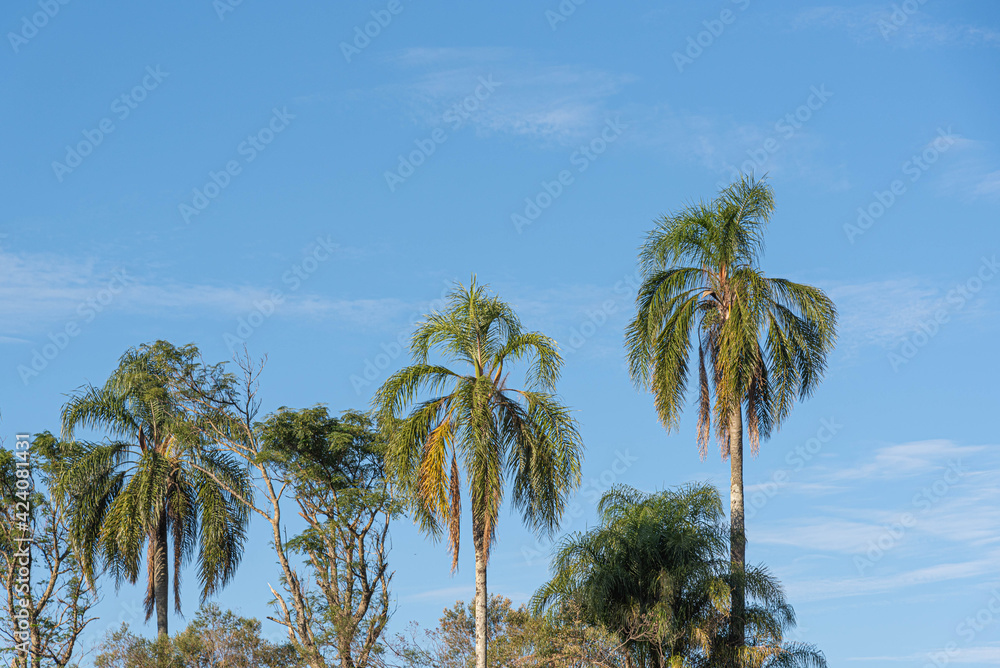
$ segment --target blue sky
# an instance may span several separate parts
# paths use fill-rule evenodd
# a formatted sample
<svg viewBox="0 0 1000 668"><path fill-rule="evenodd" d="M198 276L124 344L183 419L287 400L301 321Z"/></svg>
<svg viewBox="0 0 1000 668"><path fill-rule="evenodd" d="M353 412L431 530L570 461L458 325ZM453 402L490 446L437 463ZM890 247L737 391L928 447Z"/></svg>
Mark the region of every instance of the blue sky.
<svg viewBox="0 0 1000 668"><path fill-rule="evenodd" d="M727 489L728 468L715 451L700 462L690 413L669 436L656 422L650 397L634 390L623 367L622 332L633 306L636 249L655 217L713 193L741 167L769 173L778 203L768 234L765 271L825 288L841 310L840 340L824 384L747 463L749 560L766 563L783 581L800 620L800 638L819 644L834 666L1000 665L1000 458L995 427L1000 168L997 124L1000 5L966 0L827 5L749 0L690 3L507 2L489 7L450 2L268 3L62 3L15 0L3 8L2 211L0 218L2 419L7 447L17 431L55 430L64 395L85 382L101 383L129 346L160 338L199 345L210 360L228 359L234 341L269 359L261 390L265 410L325 403L336 411L367 406L378 383L408 360L401 342L452 282L475 274L516 306L526 324L556 337L566 354L562 398L575 409L588 449L577 514L563 522L567 531L592 525L597 494L616 482L648 490L703 479ZM403 523L394 533L396 624L435 621L442 608L473 593L473 553L467 544L454 578L446 551ZM505 513L490 570L491 590L523 602L547 575L549 549ZM262 618L277 572L257 526L242 569L220 604ZM95 633L124 620L141 626L139 587L108 588ZM196 610L195 590L186 588L185 611Z"/></svg>

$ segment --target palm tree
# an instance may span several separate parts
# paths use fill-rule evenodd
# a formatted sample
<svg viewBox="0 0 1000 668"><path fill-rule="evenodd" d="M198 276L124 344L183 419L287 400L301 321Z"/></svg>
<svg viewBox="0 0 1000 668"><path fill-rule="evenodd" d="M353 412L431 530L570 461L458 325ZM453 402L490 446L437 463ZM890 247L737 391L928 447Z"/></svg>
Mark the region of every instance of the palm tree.
<svg viewBox="0 0 1000 668"><path fill-rule="evenodd" d="M122 582L136 583L140 571L142 547L146 545L147 591L145 601L147 622L155 609L159 636L168 633L168 535L173 549L175 609L180 613L180 570L196 553L202 602L229 582L241 560L249 517L244 505L228 490L250 491L245 472L234 461L185 437L186 432L176 397L169 390L170 361L178 354L197 355L193 346L180 349L162 341L127 351L103 387L86 386L72 396L61 412L64 438L71 441L77 427L103 430L109 439L101 443L83 443L79 455L73 457L55 487L60 502L67 506L72 539L87 577L94 581L95 562L102 562L119 587Z"/></svg>
<svg viewBox="0 0 1000 668"><path fill-rule="evenodd" d="M600 526L585 533L572 533L561 542L553 562L553 578L536 592L531 602L535 614L575 611L584 623L600 626L615 635L629 659L629 665L663 667L674 657L687 657L696 640L710 635L715 609L724 607L728 590L717 557L725 552L726 538L722 528L722 504L715 489L707 485L694 485L648 495L620 485L605 493L598 506Z"/></svg>
<svg viewBox="0 0 1000 668"><path fill-rule="evenodd" d="M627 352L631 376L638 386L651 390L659 418L669 432L677 427L684 400L692 348L697 344L698 394L698 445L704 458L714 419L723 458L729 457L731 466L730 550L736 573L745 567L743 477L744 415L752 452L756 455L761 438L768 438L787 416L796 398L806 398L818 385L835 340L836 310L831 300L818 288L764 276L757 265L764 246L763 231L774 208L773 190L764 180L747 176L722 190L714 202L696 204L662 218L649 234L639 256L644 279L637 295L637 312L627 329ZM741 619L743 588L737 587L734 596L735 619ZM733 629L733 643L742 644L744 635L737 623Z"/></svg>
<svg viewBox="0 0 1000 668"><path fill-rule="evenodd" d="M745 581L750 600L743 613L743 626L749 631L747 645L736 654L728 641L733 618L730 607L733 587L744 580L744 576L735 577L730 563L722 504L717 491L709 485L689 485L678 489L646 494L621 485L604 494L598 508L600 525L588 532L572 534L561 543L553 562L553 579L541 587L531 599L534 614L548 613L555 618L567 611L576 611L581 621L611 633L623 649L623 663L628 666L656 668L749 666L775 668L782 666L826 666L822 654L809 645L784 641L784 633L795 625L794 612L786 602L779 583L762 567L746 568Z"/></svg>
<svg viewBox="0 0 1000 668"><path fill-rule="evenodd" d="M410 501L421 529L437 537L445 526L448 530L453 572L458 565L462 478L460 460L470 498L476 567L476 666L486 668L487 566L495 536L498 514L509 483L513 502L530 528L549 535L556 529L570 492L579 484L582 443L568 409L553 395L562 364L555 341L539 333L524 331L513 309L473 280L468 288L459 285L450 295L446 310L426 316L413 335L411 349L415 363L392 375L378 391L375 400L382 423L391 424L412 404L412 411L394 427L386 463ZM506 386L511 365L529 359L526 390ZM467 368L461 372L430 362L432 349ZM433 396L418 401L427 392Z"/></svg>

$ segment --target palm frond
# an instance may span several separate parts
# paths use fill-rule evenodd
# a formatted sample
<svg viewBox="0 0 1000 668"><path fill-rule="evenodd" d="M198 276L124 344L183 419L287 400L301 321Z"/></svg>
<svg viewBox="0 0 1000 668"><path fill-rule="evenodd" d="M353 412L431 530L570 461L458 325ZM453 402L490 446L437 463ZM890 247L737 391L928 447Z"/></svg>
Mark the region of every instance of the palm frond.
<svg viewBox="0 0 1000 668"><path fill-rule="evenodd" d="M462 487L466 484L477 549L487 561L495 535L497 519L508 485L513 489L514 503L532 528L549 531L557 525L567 497L579 482L579 436L569 412L552 396L563 362L555 341L539 332L525 331L513 309L473 277L468 286L458 285L448 296L444 309L426 316L417 326L410 345L414 363L392 375L377 391L373 402L380 424L392 426L386 458L388 470L406 496L418 526L433 537L440 537L442 526L447 524L454 568L457 563ZM521 363L527 363L525 392L515 392L507 386L510 372ZM463 369L431 363L432 354L444 357L449 365L465 365Z"/></svg>

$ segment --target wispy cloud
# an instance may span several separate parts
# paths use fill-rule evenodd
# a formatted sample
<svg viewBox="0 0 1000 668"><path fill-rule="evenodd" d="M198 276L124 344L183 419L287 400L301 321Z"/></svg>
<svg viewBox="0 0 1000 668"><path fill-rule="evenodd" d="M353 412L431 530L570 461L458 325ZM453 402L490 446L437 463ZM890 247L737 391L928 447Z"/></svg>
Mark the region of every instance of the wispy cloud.
<svg viewBox="0 0 1000 668"><path fill-rule="evenodd" d="M850 355L861 345L891 346L904 336L909 334L920 324L932 316L944 298L941 290L924 280L908 277L830 286L827 292L838 306L841 349Z"/></svg>
<svg viewBox="0 0 1000 668"><path fill-rule="evenodd" d="M901 341L937 318L943 310L949 319L970 321L990 315L990 302L986 295L996 287L990 283L986 284L981 293L957 300L955 289L975 276L980 264L969 265L967 275L958 274L947 280L932 280L928 278L910 276L850 284L827 284L823 287L838 306L839 334L838 351L848 359L856 357L865 346L875 346L885 350L895 348Z"/></svg>
<svg viewBox="0 0 1000 668"><path fill-rule="evenodd" d="M440 126L449 122L448 112L476 91L484 76L497 83L497 90L462 121L483 135L504 134L557 144L570 143L590 134L614 113L612 98L635 78L629 75L570 65L536 62L532 54L518 50L495 48L439 49L411 49L390 55L386 60L404 73L403 81L378 87L371 93L396 100L402 99L413 121L424 126Z"/></svg>
<svg viewBox="0 0 1000 668"><path fill-rule="evenodd" d="M900 444L884 447L877 450L873 458L858 465L840 469L830 473L830 478L835 481L856 480L872 481L910 477L922 475L941 470L947 461L970 458L984 450L986 446L959 446L949 440L937 439Z"/></svg>
<svg viewBox="0 0 1000 668"><path fill-rule="evenodd" d="M947 663L969 664L1000 665L1000 643L979 646L958 648L947 653ZM849 657L848 661L893 662L900 662L930 664L928 652L915 652L904 655L895 656ZM932 652L939 652L941 648L933 648Z"/></svg>
<svg viewBox="0 0 1000 668"><path fill-rule="evenodd" d="M988 196L992 197L1000 195L1000 170L987 173L975 187L974 193L978 195Z"/></svg>
<svg viewBox="0 0 1000 668"><path fill-rule="evenodd" d="M807 8L793 17L791 25L793 29L805 29L817 27L846 30L858 43L877 42L903 48L923 48L953 46L1000 46L1000 32L992 28L963 23L938 21L921 8L909 14L897 5L869 5L854 6L831 5Z"/></svg>
<svg viewBox="0 0 1000 668"><path fill-rule="evenodd" d="M849 186L845 170L837 161L821 160L816 156L830 148L825 138L810 128L810 122L795 119L793 114L822 115L821 105L831 98L804 87L800 102L777 111L773 118L758 121L697 113L665 105L621 101L619 94L639 79L628 73L537 60L532 52L506 48L416 48L386 55L385 62L400 74L398 81L368 90L356 90L348 94L353 98L374 96L401 108L413 124L424 127L448 127L456 105L473 94L485 76L499 84L496 91L462 119L461 127L470 127L481 136L505 135L552 147L572 146L593 136L609 118L622 117L630 127L622 142L640 150L650 150L680 160L692 162L716 172L725 182L750 159L755 171L804 177L835 191ZM800 107L811 100L812 108Z"/></svg>
<svg viewBox="0 0 1000 668"><path fill-rule="evenodd" d="M867 595L876 595L909 587L979 577L995 573L996 553L987 558L950 563L942 563L882 576L871 575L856 577L804 580L787 583L787 587L793 598L804 600L825 600Z"/></svg>
<svg viewBox="0 0 1000 668"><path fill-rule="evenodd" d="M805 483L841 485L843 489L829 493L827 505L813 506L808 516L794 516L755 525L747 534L752 543L797 549L801 554L826 558L823 573L831 573L830 563L839 563L850 576L809 578L806 570L797 569L797 576L785 579L796 597L815 600L870 595L953 580L978 577L993 572L1000 549L1000 493L991 483L1000 473L1000 460L993 454L994 446L965 446L942 438L881 446L868 457L836 467L836 458L806 469L798 474ZM781 494L798 494L801 490L782 487Z"/></svg>
<svg viewBox="0 0 1000 668"><path fill-rule="evenodd" d="M458 599L467 599L475 594L475 588L472 586L458 586L452 587L433 589L407 595L403 598L410 601L439 601L452 603Z"/></svg>
<svg viewBox="0 0 1000 668"><path fill-rule="evenodd" d="M0 251L0 273L5 279L0 291L0 307L6 315L0 337L1 343L24 343L22 336L35 333L59 321L81 317L81 311L94 310L94 303L101 304L100 310L180 318L210 315L226 317L245 314L255 309L257 304L271 299L276 288L283 291L283 300L276 312L276 317L319 318L361 327L379 327L412 310L413 306L395 298L346 300L329 298L303 290L291 291L276 277L274 284L228 286L171 281L163 282L88 258L81 259L51 254L10 253ZM108 293L109 285L115 289L114 296Z"/></svg>
<svg viewBox="0 0 1000 668"><path fill-rule="evenodd" d="M830 494L844 490L844 485L836 485L827 483L790 481L781 483L780 487L783 492L789 492L816 496ZM745 492L748 496L757 492L762 492L766 494L774 489L774 484L771 480L766 482L758 483L745 486Z"/></svg>
<svg viewBox="0 0 1000 668"><path fill-rule="evenodd" d="M881 530L879 525L839 519L828 519L819 521L801 522L788 522L752 529L748 534L749 540L765 544L791 546L806 550L853 554L862 554L871 541L877 539Z"/></svg>
<svg viewBox="0 0 1000 668"><path fill-rule="evenodd" d="M635 128L625 139L626 143L641 149L652 149L673 159L696 164L718 174L722 183L728 183L738 171L751 171L789 178L804 179L834 191L846 189L849 185L846 169L836 160L825 157L831 147L827 139L813 127L812 119L820 117L824 112L818 101L823 98L825 103L836 98L836 93L818 84L803 88L800 102L775 111L771 118L751 120L726 114L707 114L664 105L648 107L627 108L625 112ZM815 95L813 89L824 91L822 96ZM805 104L811 100L814 108L810 108Z"/></svg>
<svg viewBox="0 0 1000 668"><path fill-rule="evenodd" d="M960 137L958 142L950 152L954 154L934 184L938 191L944 195L955 196L966 202L982 199L1000 199L1000 158L989 142Z"/></svg>

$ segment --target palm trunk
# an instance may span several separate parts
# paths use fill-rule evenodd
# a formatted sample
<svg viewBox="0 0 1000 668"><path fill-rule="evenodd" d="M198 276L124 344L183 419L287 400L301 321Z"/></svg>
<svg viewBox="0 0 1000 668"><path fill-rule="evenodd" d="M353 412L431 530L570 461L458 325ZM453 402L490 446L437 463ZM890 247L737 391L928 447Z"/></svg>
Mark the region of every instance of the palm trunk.
<svg viewBox="0 0 1000 668"><path fill-rule="evenodd" d="M165 511L163 511L159 519L155 535L154 564L148 565L154 569L154 596L158 636L168 636L168 614L169 592L167 553L167 524Z"/></svg>
<svg viewBox="0 0 1000 668"><path fill-rule="evenodd" d="M732 594L732 615L730 629L730 642L735 649L742 648L745 643L745 586L744 582L746 541L745 536L743 468L743 430L741 409L738 405L730 418L729 431L729 453L731 465L731 503L730 516L731 520L730 539L732 570L736 581Z"/></svg>
<svg viewBox="0 0 1000 668"><path fill-rule="evenodd" d="M476 583L475 625L476 633L476 668L487 668L487 645L488 641L487 632L488 599L487 586L487 567L485 549L485 538L480 535L475 537Z"/></svg>

